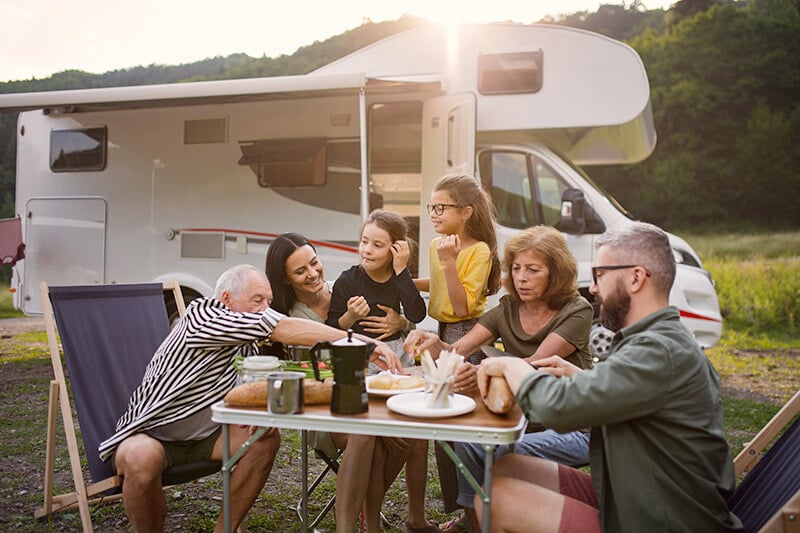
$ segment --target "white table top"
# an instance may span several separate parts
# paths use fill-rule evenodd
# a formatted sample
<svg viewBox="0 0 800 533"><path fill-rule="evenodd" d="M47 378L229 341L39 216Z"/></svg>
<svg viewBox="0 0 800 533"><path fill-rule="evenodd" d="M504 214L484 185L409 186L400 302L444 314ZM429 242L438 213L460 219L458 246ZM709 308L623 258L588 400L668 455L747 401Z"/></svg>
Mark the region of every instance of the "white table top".
<svg viewBox="0 0 800 533"><path fill-rule="evenodd" d="M307 405L302 414L270 414L263 408L228 407L222 401L212 406L212 418L217 423L236 424L371 435L492 444L508 444L519 441L528 422L517 405L507 415L496 415L488 411L480 398L476 398L476 408L473 412L457 416L442 418L416 418L395 413L386 408L386 398L370 396L368 412L356 415L340 415L331 413L329 405Z"/></svg>

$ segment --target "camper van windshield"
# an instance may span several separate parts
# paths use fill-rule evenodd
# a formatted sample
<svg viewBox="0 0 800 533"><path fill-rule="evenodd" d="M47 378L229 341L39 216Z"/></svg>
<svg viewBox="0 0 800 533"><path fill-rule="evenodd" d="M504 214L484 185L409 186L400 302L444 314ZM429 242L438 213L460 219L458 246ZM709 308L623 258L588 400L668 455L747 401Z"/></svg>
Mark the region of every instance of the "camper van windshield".
<svg viewBox="0 0 800 533"><path fill-rule="evenodd" d="M634 220L634 215L626 209L609 193L591 178L584 170L562 154L554 150L557 154L564 161L579 174L592 186L598 191L617 209L627 217Z"/></svg>

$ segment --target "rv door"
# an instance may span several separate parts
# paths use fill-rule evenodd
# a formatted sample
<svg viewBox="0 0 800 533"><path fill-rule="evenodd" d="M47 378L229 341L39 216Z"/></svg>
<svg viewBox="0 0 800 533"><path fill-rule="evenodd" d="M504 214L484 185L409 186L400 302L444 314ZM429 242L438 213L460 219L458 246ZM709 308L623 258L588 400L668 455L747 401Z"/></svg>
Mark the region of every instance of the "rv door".
<svg viewBox="0 0 800 533"><path fill-rule="evenodd" d="M420 277L425 278L429 276L429 244L435 236L426 208L434 185L444 174L457 173L474 175L476 112L476 100L472 92L433 98L424 102L422 126L422 179L420 195L420 222L419 267Z"/></svg>
<svg viewBox="0 0 800 533"><path fill-rule="evenodd" d="M19 302L21 310L28 315L40 315L42 311L38 285L40 281L46 281L50 285L87 285L104 283L106 216L106 203L104 199L93 197L41 197L30 199L26 204L25 236L26 254L21 284L22 294Z"/></svg>

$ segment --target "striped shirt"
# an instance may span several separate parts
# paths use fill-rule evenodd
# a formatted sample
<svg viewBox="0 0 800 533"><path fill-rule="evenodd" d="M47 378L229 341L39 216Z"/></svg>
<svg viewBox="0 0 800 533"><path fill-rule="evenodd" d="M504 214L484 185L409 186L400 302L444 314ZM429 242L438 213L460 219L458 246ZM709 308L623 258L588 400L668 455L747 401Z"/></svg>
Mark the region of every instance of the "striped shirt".
<svg viewBox="0 0 800 533"><path fill-rule="evenodd" d="M269 338L277 324L285 316L269 308L261 313L239 313L231 311L220 301L212 298L196 299L189 305L185 316L162 343L147 366L142 382L132 394L125 414L118 420L115 434L100 444L98 449L101 460L107 460L122 441L132 435L178 421L206 409L219 400L235 385L236 372L232 364L235 355L249 356L257 353L255 343Z"/></svg>

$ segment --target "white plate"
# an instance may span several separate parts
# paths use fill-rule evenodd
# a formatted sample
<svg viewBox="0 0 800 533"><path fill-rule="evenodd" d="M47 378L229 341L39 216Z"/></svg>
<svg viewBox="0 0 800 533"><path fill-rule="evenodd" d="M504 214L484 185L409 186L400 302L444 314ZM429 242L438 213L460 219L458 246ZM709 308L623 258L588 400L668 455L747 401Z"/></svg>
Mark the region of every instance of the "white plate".
<svg viewBox="0 0 800 533"><path fill-rule="evenodd" d="M386 404L391 411L408 416L426 418L437 418L455 416L465 414L471 412L475 409L476 405L475 401L468 396L457 394L453 396L450 408L432 409L425 406L425 392L418 393L408 394L393 396L387 399Z"/></svg>
<svg viewBox="0 0 800 533"><path fill-rule="evenodd" d="M379 375L367 376L366 379L366 387L368 393L376 396L388 397L400 394L415 393L424 391L424 384L418 387L406 389L374 389L370 387L369 383ZM412 376L396 376L397 379L407 379Z"/></svg>

